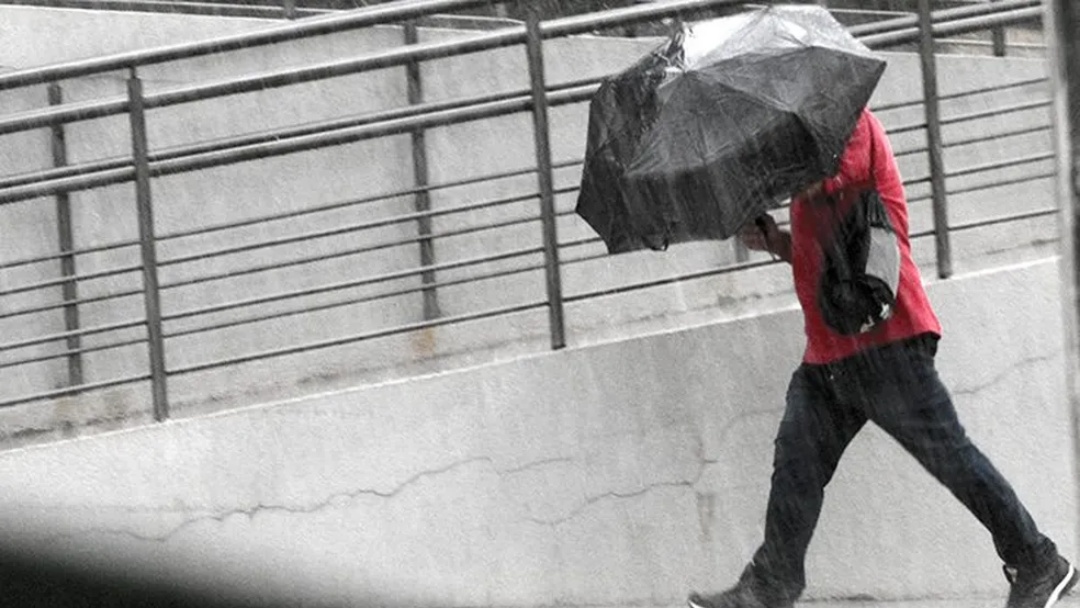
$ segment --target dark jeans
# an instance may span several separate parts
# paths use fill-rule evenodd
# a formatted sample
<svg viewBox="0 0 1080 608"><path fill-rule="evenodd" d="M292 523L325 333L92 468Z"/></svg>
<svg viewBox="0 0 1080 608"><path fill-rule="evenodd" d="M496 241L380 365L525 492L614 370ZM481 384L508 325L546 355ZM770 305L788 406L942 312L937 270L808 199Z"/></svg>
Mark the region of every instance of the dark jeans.
<svg viewBox="0 0 1080 608"><path fill-rule="evenodd" d="M766 517L765 538L748 570L760 588L776 594L771 600L781 605L794 600L805 587L804 558L822 507L823 492L848 444L869 419L894 438L961 501L990 532L1001 560L1010 565L1036 564L1056 554L1056 546L1040 532L1011 487L984 454L972 444L958 420L950 395L940 380L933 364L938 339L930 335L876 349L828 366L802 364L793 374L787 394L786 410L775 442L774 470Z"/></svg>

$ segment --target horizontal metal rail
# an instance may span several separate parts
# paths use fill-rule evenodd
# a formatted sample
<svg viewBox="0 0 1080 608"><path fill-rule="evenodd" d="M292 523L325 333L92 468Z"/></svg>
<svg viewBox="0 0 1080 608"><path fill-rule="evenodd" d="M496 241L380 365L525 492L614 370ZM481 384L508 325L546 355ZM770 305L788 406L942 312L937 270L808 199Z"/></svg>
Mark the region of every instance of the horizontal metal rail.
<svg viewBox="0 0 1080 608"><path fill-rule="evenodd" d="M154 164L150 172L156 176L195 170L324 147L349 143L390 135L405 133L412 130L482 119L524 111L532 105L529 99L523 97L430 114L425 116L380 122L347 129L331 134L307 135L291 139L207 153ZM0 190L0 203L16 201L84 188L90 188L133 179L134 170L128 167L91 175L67 178ZM556 91L549 95L549 104L553 106L581 102L590 99L596 88L593 84ZM890 129L891 134L925 129L925 124L921 122ZM1019 105L998 111L1021 111L1039 107L1037 103ZM948 118L948 124L968 120L966 116ZM985 113L972 113L973 118L985 117Z"/></svg>
<svg viewBox="0 0 1080 608"><path fill-rule="evenodd" d="M94 296L80 296L79 298L30 307L14 309L0 313L0 319L44 312L65 308L69 306L81 305L134 296L141 296L143 293L142 289L132 290Z"/></svg>
<svg viewBox="0 0 1080 608"><path fill-rule="evenodd" d="M363 198L309 207L303 209L188 230L162 234L158 237L159 241L202 235L213 232L266 223L277 220L291 219L315 213L340 209L362 204L383 201L413 195L420 192L428 192L532 174L536 170L532 167L478 177L436 183L422 188L416 188ZM0 265L0 269L54 260L67 256L99 252L138 245L138 240L76 249L59 253L17 260ZM141 294L141 291L128 291L73 300L0 313L0 319L20 315L57 309L76 304L82 304ZM316 261L418 242L422 237L412 239L390 242L329 255L306 258L303 261ZM248 271L236 271L220 276L173 282L161 287L169 288L270 269L269 267L259 267ZM488 225L437 233L431 237L454 236L489 229ZM23 288L28 291L38 287L44 288L72 280L91 278L83 275ZM581 165L580 159L555 163L554 167L558 169ZM490 225L490 227L502 227L512 225L517 221L511 221ZM557 194L566 193L568 189L558 189ZM401 220L408 222L412 217ZM176 263L182 260L171 260Z"/></svg>
<svg viewBox="0 0 1080 608"><path fill-rule="evenodd" d="M531 108L532 100L521 98L435 113L424 116L386 121L375 124L343 129L336 132L302 136L286 140L223 150L151 164L151 175L156 177L215 167L275 156L352 143L425 129L522 112ZM124 167L95 173L52 180L0 190L0 204L37 198L63 192L95 188L130 181L134 178L134 167ZM553 106L584 101L591 97L597 87L591 85L552 93L549 97L549 104Z"/></svg>
<svg viewBox="0 0 1080 608"><path fill-rule="evenodd" d="M232 247L159 261L159 266L175 265L213 257L277 246L414 221L422 217L436 217L535 199L538 194L534 192L511 197L440 210L399 215L380 220L245 245ZM436 233L426 237L416 237L288 261L229 271L218 274L165 283L161 289L173 288L318 261L414 243L424 238L453 236L513 225L524 220L512 220L489 225L483 225ZM14 316L46 311L73 305L142 294L140 290L83 298L0 313L0 319ZM10 293L53 287L70 281L91 279L140 270L140 266L91 274L77 275L14 288ZM432 190L485 181L485 177L437 184L427 188ZM534 168L498 174L497 178L534 173ZM179 235L186 236L202 234L222 227L216 226L209 229L190 231ZM255 218L236 224L241 225L261 223L267 218ZM555 194L563 194L575 191L576 187L556 189ZM559 163L561 167L573 166L581 161ZM384 197L375 197L369 200L384 200ZM177 233L162 238L176 238ZM334 204L335 207L356 202ZM310 208L301 213L311 213ZM288 213L289 218L298 214Z"/></svg>
<svg viewBox="0 0 1080 608"><path fill-rule="evenodd" d="M76 386L52 390L0 401L0 407L8 407L41 400L54 399L60 397L75 395L87 392L150 380L150 373L94 382L84 383Z"/></svg>
<svg viewBox="0 0 1080 608"><path fill-rule="evenodd" d="M163 267L203 260L212 257L218 257L272 247L308 241L395 225L425 218L429 219L468 212L498 207L535 198L537 194L526 194L512 197L466 204L448 208L401 214L370 221L341 226L334 228L298 234L246 244L180 256L161 260L158 265Z"/></svg>
<svg viewBox="0 0 1080 608"><path fill-rule="evenodd" d="M1050 107L1050 100L1037 100L1028 102L1022 102L1014 105L984 110L980 110L964 114L948 117L944 117L940 120L941 125L950 125L982 119L1003 116L1009 114ZM890 135L920 131L926 128L925 120L894 127L887 130Z"/></svg>
<svg viewBox="0 0 1080 608"><path fill-rule="evenodd" d="M490 309L482 311L441 317L432 320L407 324L384 329L292 346L173 368L169 368L169 375L180 375L275 357L290 355L363 341L407 333L419 330L531 311L545 309L548 304L546 300Z"/></svg>
<svg viewBox="0 0 1080 608"><path fill-rule="evenodd" d="M1023 102L1008 106L976 111L965 114L944 118L940 121L942 125L948 125L978 120L988 118L992 118L1025 111L1040 109L1048 109L1051 105L1051 99Z"/></svg>
<svg viewBox="0 0 1080 608"><path fill-rule="evenodd" d="M948 140L943 144L946 149L1000 140L1043 132L1049 132L1053 127L1049 124L1006 130L989 134L951 140ZM925 154L928 149L924 146L914 148L894 151L894 156L898 158L915 154Z"/></svg>
<svg viewBox="0 0 1080 608"><path fill-rule="evenodd" d="M953 188L948 190L946 194L953 195L957 195L986 190L1035 181L1055 176L1053 172L1043 172L1036 174L998 180L974 185L962 188ZM929 194L923 196L909 197L908 203L913 204L930 200Z"/></svg>
<svg viewBox="0 0 1080 608"><path fill-rule="evenodd" d="M168 322L186 318L218 313L268 303L338 291L389 281L407 279L419 276L425 272L450 270L485 263L504 260L542 252L543 248L533 247L494 254L411 268L358 279L323 285L316 287L250 298L162 315L162 320Z"/></svg>
<svg viewBox="0 0 1080 608"><path fill-rule="evenodd" d="M156 162L192 156L203 153L268 143L308 135L330 132L342 129L419 116L434 112L440 112L507 100L528 98L530 91L522 90L435 102L422 103L353 117L347 117L288 127L168 148L149 154L150 162ZM116 157L71 165L0 178L0 190L37 182L78 176L83 174L127 168L132 160L127 157ZM549 88L549 93L589 85L597 85L600 79L588 79L579 81L564 83Z"/></svg>
<svg viewBox="0 0 1080 608"><path fill-rule="evenodd" d="M960 224L950 225L950 231L964 231L996 225L1041 218L1055 215L1061 211L1056 208L1047 208L1018 214L1004 215ZM934 234L933 229L913 232L910 236L911 239L930 237Z"/></svg>
<svg viewBox="0 0 1080 608"><path fill-rule="evenodd" d="M284 238L224 248L161 261L160 266L179 265L212 257L252 251L256 249L308 241L358 231L379 228L416 220L421 217L434 217L467 212L536 198L537 193L533 192L513 197L432 211L399 215L334 229L300 234ZM270 270L359 253L376 249L409 244L420 239L415 239L378 244L344 252L340 252L247 269L235 270L194 279L165 284L162 288L170 288L228 278L232 276ZM1053 153L1036 153L1026 157L993 162L974 166L946 174L947 178L953 178L999 170L1006 167L1043 161L1052 160ZM133 267L93 273L18 287L0 295L25 292L33 289L51 287L75 280L95 279L114 274L137 271L141 267ZM74 302L65 302L47 306L0 314L0 317L65 307ZM923 177L905 180L905 187L923 183L930 178ZM96 297L90 301L115 297L135 295L140 292L128 292L118 296ZM560 195L576 191L576 186L556 190ZM457 233L478 231L491 228L487 226L477 226ZM516 219L503 223L507 225L518 224ZM1037 127L1043 131L1049 127ZM436 234L441 237L446 234Z"/></svg>
<svg viewBox="0 0 1080 608"><path fill-rule="evenodd" d="M1014 167L1023 164L1032 164L1054 159L1054 153L1040 153L1023 157L991 162L961 169L946 173L945 177L949 179ZM994 181L988 184L978 184L961 191L953 189L947 190L946 194L957 194L1002 186ZM909 178L903 182L905 188L914 185L929 183L930 177ZM909 203L924 200L924 197L909 199ZM1028 180L1026 176L1022 179Z"/></svg>
<svg viewBox="0 0 1080 608"><path fill-rule="evenodd" d="M144 101L145 108L157 108L222 96L257 91L375 70L402 66L409 63L471 53L524 43L526 34L524 25L486 34L456 40L412 45L358 58L251 75L218 82L185 87L146 95ZM740 4L734 0L675 0L675 1L614 10L602 14L563 18L544 22L540 30L542 38L559 37L583 33L607 26L623 25L638 21L671 16L690 10ZM127 112L127 98L120 97L110 100L67 104L53 108L11 115L0 121L0 135L79 120L98 118ZM994 5L993 10L999 12L986 18L1003 19L1021 11L1002 13L1000 6ZM901 38L918 32L915 28L887 34ZM940 28L956 27L958 23L948 22L935 25ZM1030 0L1006 0L1003 4L1013 3L1030 4ZM938 11L934 19L940 19L947 11ZM0 89L4 87L5 75L0 75ZM960 26L967 26L971 20L961 20ZM868 46L875 40L867 37ZM417 0L421 3L439 0Z"/></svg>
<svg viewBox="0 0 1080 608"><path fill-rule="evenodd" d="M996 13L1001 11L1036 7L1041 6L1041 0L1003 0L993 3L985 3L968 6L940 10L933 13L935 21L947 21L981 16ZM912 13L907 15L871 23L855 25L848 28L853 36L862 37L918 27L918 14Z"/></svg>
<svg viewBox="0 0 1080 608"><path fill-rule="evenodd" d="M314 17L298 22L269 27L262 30L221 37L201 42L177 44L150 49L127 52L49 66L14 71L0 74L0 90L87 76L104 72L117 71L183 59L188 59L336 33L399 21L407 21L440 12L447 12L471 8L503 0L414 0L410 2L395 2L366 7L346 12Z"/></svg>
<svg viewBox="0 0 1080 608"><path fill-rule="evenodd" d="M302 314L364 303L421 292L427 289L446 287L505 277L527 272L544 270L545 264L539 263L504 270L472 275L458 279L442 279L416 287L411 287L328 303L312 305L306 307L221 322L214 324L181 330L166 331L165 337L170 338L211 331ZM538 221L542 220L538 215L521 218L454 231L464 233ZM600 243L600 238L589 238L584 240L560 243L560 247L570 247L583 244ZM595 258L564 259L563 264L572 264ZM559 212L559 216L563 217L576 214L573 210ZM536 251L528 251L524 254L537 253Z"/></svg>
<svg viewBox="0 0 1080 608"><path fill-rule="evenodd" d="M1059 213L1059 209L1053 208L1046 208L1027 212L990 218L964 223L959 223L954 225L950 225L950 231L963 231L995 225L1040 218L1044 217L1053 216Z"/></svg>
<svg viewBox="0 0 1080 608"><path fill-rule="evenodd" d="M499 101L463 109L463 114L455 117L452 110L432 113L414 123L390 120L381 123L382 129L366 131L364 126L341 129L331 136L321 132L311 135L299 135L288 140L255 144L157 163L152 166L152 176L165 175L346 143L459 121L471 120L527 110L531 107L531 100L523 96L506 102L508 106L498 107ZM165 93L146 96L146 107L162 104L164 96L182 97L192 95L190 100L203 99L202 95L212 90L216 95L263 89L278 81L282 84L292 83L299 74L323 78L343 70L347 73L400 65L412 61L481 50L523 41L525 32L523 27L458 41L413 46L355 60L285 72L274 75L264 74L242 80L196 87L203 93ZM134 170L129 167L119 167L88 175L37 182L31 185L0 190L0 203L39 197L76 189L100 187L133 179ZM619 23L624 19L640 19L675 14L696 3L688 1L663 4L664 11L650 6L611 11L602 22ZM597 22L585 16L545 22L540 31L546 36L563 35L589 30L586 24ZM0 131L52 124L47 119L50 112L64 116L66 111L61 105L59 109L35 113L36 118L14 116L0 122ZM589 99L596 88L592 84L550 94L550 104L581 102ZM111 112L126 108L127 99L106 103ZM90 110L80 105L76 114L85 115ZM725 5L733 2L716 0L707 4Z"/></svg>
<svg viewBox="0 0 1080 608"><path fill-rule="evenodd" d="M989 29L995 27L1009 26L1041 19L1043 11L1041 5L1029 8L1025 8L944 22L935 20L931 28L932 34L935 38L940 38ZM861 36L862 42L872 49L878 49L916 42L920 35L918 26L895 31ZM991 3L988 7L1000 8L997 3Z"/></svg>
<svg viewBox="0 0 1080 608"><path fill-rule="evenodd" d="M450 57L521 44L526 41L526 27L522 25L450 41L415 44L357 58L328 62L311 66L260 73L221 81L183 87L145 95L144 106L149 109L287 86L381 69L405 66L410 63ZM540 33L545 38L587 32L605 25L619 25L657 18L677 15L688 10L738 4L737 0L673 0L669 2L634 7L602 13L600 17L571 17L543 22ZM128 107L128 98L119 97L111 100L76 103L12 115L0 120L0 135L64 123L125 113ZM475 0L416 0L417 4L458 1L462 3ZM0 74L0 91L5 80L10 74Z"/></svg>
<svg viewBox="0 0 1080 608"><path fill-rule="evenodd" d="M1020 157L980 164L952 171L946 174L948 178L955 178L967 176L974 174L999 170L1026 164L1030 164L1052 160L1056 157L1053 152L1047 152L1045 153L1038 153Z"/></svg>
<svg viewBox="0 0 1080 608"><path fill-rule="evenodd" d="M340 250L324 254L308 256L272 263L258 265L165 283L160 287L164 290L263 272L278 270L294 266L320 262L386 249L416 244L426 239L436 239L459 236L508 227L541 220L539 215L531 216L443 231L438 231L423 235ZM555 190L556 194L563 194L578 190L576 186ZM527 196L524 200L535 199L539 196L538 192Z"/></svg>
<svg viewBox="0 0 1080 608"><path fill-rule="evenodd" d="M968 98L980 95L1000 92L1006 90L1038 85L1049 85L1049 79L1045 77L1031 78L1003 84L993 85L947 94L939 95L939 101L949 101ZM875 105L873 109L877 112L883 112L901 109L918 107L923 105L922 98L906 101Z"/></svg>
<svg viewBox="0 0 1080 608"><path fill-rule="evenodd" d="M17 259L2 263L0 263L0 269L6 269L38 263L53 261L66 257L108 251L128 247L138 246L139 242L135 240L73 249L27 258Z"/></svg>
<svg viewBox="0 0 1080 608"><path fill-rule="evenodd" d="M994 182L978 184L962 188L956 188L949 191L949 194L956 195L965 194L978 191L1031 182L1054 177L1055 172L1041 172L1030 175L1014 178L998 180Z"/></svg>
<svg viewBox="0 0 1080 608"><path fill-rule="evenodd" d="M939 40L941 43L953 46L993 47L994 41L963 38L947 38ZM1008 49L1013 50L1027 50L1044 51L1048 48L1046 44L1038 43L1031 43L1010 41L1008 44Z"/></svg>
<svg viewBox="0 0 1080 608"><path fill-rule="evenodd" d="M129 346L148 343L146 338L140 338L91 346L84 346L74 349L68 349L60 352L12 361L0 362L0 368L8 368L43 362L51 360L62 359L75 355L114 349Z"/></svg>
<svg viewBox="0 0 1080 608"><path fill-rule="evenodd" d="M535 167L522 169L477 177L444 182L356 199L341 201L240 220L212 225L188 230L165 233L157 238L164 241L216 232L289 219L294 219L308 215L412 196L422 193L430 193L440 190L527 175L535 172Z"/></svg>
<svg viewBox="0 0 1080 608"><path fill-rule="evenodd" d="M258 315L180 330L172 330L165 333L166 338L171 338L223 329L249 324L348 306L368 303L384 299L420 293L428 289L438 289L506 277L524 273L544 270L545 266L542 262L535 264L477 274L457 279L441 279L418 286L403 288L374 294L283 311ZM573 261L563 261L568 264Z"/></svg>
<svg viewBox="0 0 1080 608"><path fill-rule="evenodd" d="M170 13L178 13L209 16L278 19L286 17L286 10L281 4L276 6L253 4L228 4L212 2L177 2L165 0L4 0L4 4L23 5L39 7L77 9L87 9L103 11L120 11ZM296 17L303 17L341 12L329 9L303 8L294 8Z"/></svg>
<svg viewBox="0 0 1080 608"><path fill-rule="evenodd" d="M94 272L72 275L56 279L52 279L32 284L23 285L0 291L0 297L60 286L67 283L97 279L140 271L142 268L141 264L134 266L127 266L106 270Z"/></svg>
<svg viewBox="0 0 1080 608"><path fill-rule="evenodd" d="M781 260L771 259L761 261L747 262L726 266L716 269L684 273L674 276L565 296L563 301L570 303L608 296L621 294L644 289L678 283L741 270L745 270L780 264ZM950 225L950 230L967 230L999 224L1055 215L1059 210L1050 208L980 220L962 224ZM913 232L911 238L933 237L933 230ZM577 261L585 261L609 257L605 252ZM586 239L591 241L600 239Z"/></svg>
<svg viewBox="0 0 1080 608"><path fill-rule="evenodd" d="M575 294L564 295L564 301L571 303L601 297L621 294L633 291L715 276L737 271L753 269L774 264L776 260L755 262L745 262L714 269L684 273L676 276L669 277Z"/></svg>
<svg viewBox="0 0 1080 608"><path fill-rule="evenodd" d="M159 265L164 266L204 260L208 257L220 256L306 241L413 221L423 217L436 217L525 201L535 197L536 193L528 193L523 195L471 204L459 207L398 215L374 221L350 225L333 229L302 234L207 252L203 252L161 261ZM166 284L162 288L171 288L268 270L313 261L318 261L378 249L408 244L418 239L380 244L374 246L297 260L284 264L272 264ZM1052 153L1043 153L979 165L947 173L946 178L953 178L1053 159ZM53 280L16 288L0 294L13 293L55 286L74 280L96 278L140 270L140 266ZM913 178L905 181L905 187L928 181L928 178ZM559 189L558 194L564 194L576 191L575 187ZM29 310L0 315L0 318L33 311ZM487 226L478 226L468 231L486 230ZM70 302L48 306L44 308L62 307ZM1045 102L1036 102L1033 106L1046 106ZM980 112L968 116L981 117L984 113ZM123 295L133 295L138 292L130 292ZM508 224L517 223L516 219ZM1038 127L1043 130L1049 127Z"/></svg>
<svg viewBox="0 0 1080 608"><path fill-rule="evenodd" d="M283 2L276 5L160 0L6 0L5 3L55 8L179 14L224 17L237 17L271 19L299 19L328 14L339 14L348 9L295 6L295 3ZM513 20L475 15L455 15L435 14L414 19L418 25L429 27L453 27L461 29L492 29Z"/></svg>
<svg viewBox="0 0 1080 608"><path fill-rule="evenodd" d="M133 321L127 321L101 325L82 328L78 330L61 332L39 337L4 343L0 343L0 352L28 347L63 340L77 336L81 337L136 327L142 326L146 324L145 318Z"/></svg>

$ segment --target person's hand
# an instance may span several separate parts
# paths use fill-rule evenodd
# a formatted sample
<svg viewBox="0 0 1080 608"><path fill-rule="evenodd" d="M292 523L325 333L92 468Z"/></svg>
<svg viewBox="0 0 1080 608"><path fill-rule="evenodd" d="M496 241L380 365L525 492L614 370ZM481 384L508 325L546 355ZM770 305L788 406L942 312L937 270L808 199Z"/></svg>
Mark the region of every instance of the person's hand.
<svg viewBox="0 0 1080 608"><path fill-rule="evenodd" d="M818 181L805 188L801 194L809 200L814 201L822 197L824 190L824 181Z"/></svg>
<svg viewBox="0 0 1080 608"><path fill-rule="evenodd" d="M824 181L818 181L805 188L801 191L796 193L795 197L801 197L812 205L819 205L829 202L829 197L825 196Z"/></svg>
<svg viewBox="0 0 1080 608"><path fill-rule="evenodd" d="M766 213L759 216L752 222L747 224L740 229L737 235L739 239L748 249L762 251L771 251L771 244L776 242L780 230L772 216Z"/></svg>

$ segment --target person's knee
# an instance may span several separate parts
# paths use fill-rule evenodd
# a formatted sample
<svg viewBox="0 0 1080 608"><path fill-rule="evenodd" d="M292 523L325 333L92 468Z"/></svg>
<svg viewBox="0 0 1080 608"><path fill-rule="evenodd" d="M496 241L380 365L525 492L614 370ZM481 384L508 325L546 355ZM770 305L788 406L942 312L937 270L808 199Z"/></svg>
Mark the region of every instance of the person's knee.
<svg viewBox="0 0 1080 608"><path fill-rule="evenodd" d="M982 455L970 441L965 437L945 442L936 443L932 448L919 450L912 453L916 458L929 473L945 485L950 486L957 480L972 480L978 478L976 474L982 467Z"/></svg>
<svg viewBox="0 0 1080 608"><path fill-rule="evenodd" d="M820 447L803 439L786 441L778 437L776 444L776 453L774 458L772 482L774 487L786 492L801 495L820 492L832 477L835 465L821 453Z"/></svg>

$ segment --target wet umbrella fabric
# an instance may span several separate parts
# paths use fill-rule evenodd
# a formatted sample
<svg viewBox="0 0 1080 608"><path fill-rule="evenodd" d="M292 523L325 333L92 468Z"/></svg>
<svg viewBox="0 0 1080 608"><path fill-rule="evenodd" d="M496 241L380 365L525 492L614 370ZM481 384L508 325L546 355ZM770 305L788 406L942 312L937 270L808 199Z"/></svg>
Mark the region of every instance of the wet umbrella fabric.
<svg viewBox="0 0 1080 608"><path fill-rule="evenodd" d="M623 72L604 81L591 101L585 164L576 211L602 236L611 254L645 248L662 249L678 241L730 238L738 229L797 190L835 173L850 133L885 69L885 64L845 30L825 9L815 6L775 6L682 27L681 31Z"/></svg>

